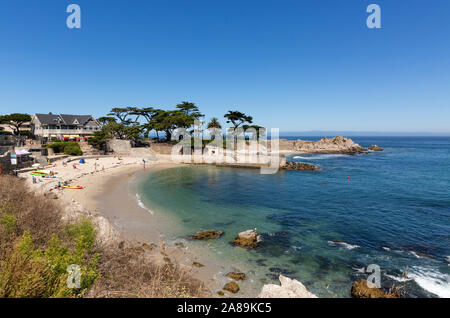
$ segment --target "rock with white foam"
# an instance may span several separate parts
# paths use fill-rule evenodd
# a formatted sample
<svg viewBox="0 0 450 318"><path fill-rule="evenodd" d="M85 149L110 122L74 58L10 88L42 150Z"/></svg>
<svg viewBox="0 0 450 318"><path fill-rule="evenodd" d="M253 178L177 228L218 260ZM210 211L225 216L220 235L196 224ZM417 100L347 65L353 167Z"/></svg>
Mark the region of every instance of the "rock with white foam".
<svg viewBox="0 0 450 318"><path fill-rule="evenodd" d="M308 291L304 285L300 282L294 279L291 279L280 274L279 278L281 285L269 284L263 286L262 290L258 296L260 298L317 298L317 296Z"/></svg>

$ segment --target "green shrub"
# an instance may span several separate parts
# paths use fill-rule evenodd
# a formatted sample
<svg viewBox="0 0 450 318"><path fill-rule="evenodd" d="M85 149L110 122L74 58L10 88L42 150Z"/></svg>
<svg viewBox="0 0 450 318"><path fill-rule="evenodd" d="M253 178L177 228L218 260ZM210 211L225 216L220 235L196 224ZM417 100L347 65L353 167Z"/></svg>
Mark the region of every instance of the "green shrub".
<svg viewBox="0 0 450 318"><path fill-rule="evenodd" d="M68 155L77 156L81 156L83 153L80 148L78 144L74 145L67 145L64 149L64 153Z"/></svg>
<svg viewBox="0 0 450 318"><path fill-rule="evenodd" d="M2 225L3 229L8 236L14 232L15 232L16 228L17 220L15 216L4 214L6 215L1 216L0 221L0 225Z"/></svg>
<svg viewBox="0 0 450 318"><path fill-rule="evenodd" d="M95 232L93 224L86 219L67 227L66 232L72 244L64 244L62 240L58 239L57 234L53 235L45 249L35 249L30 231L25 231L22 237L5 261L0 263L0 297L81 297L94 283L100 276L98 269L99 254L92 254L92 248L95 242ZM69 277L68 269L71 264L79 265L81 276L80 288L70 289L67 284Z"/></svg>
<svg viewBox="0 0 450 318"><path fill-rule="evenodd" d="M78 143L73 141L66 141L68 142L62 141L57 141L46 145L48 146L45 147L53 149L55 153L64 153L68 155L79 156L83 154Z"/></svg>

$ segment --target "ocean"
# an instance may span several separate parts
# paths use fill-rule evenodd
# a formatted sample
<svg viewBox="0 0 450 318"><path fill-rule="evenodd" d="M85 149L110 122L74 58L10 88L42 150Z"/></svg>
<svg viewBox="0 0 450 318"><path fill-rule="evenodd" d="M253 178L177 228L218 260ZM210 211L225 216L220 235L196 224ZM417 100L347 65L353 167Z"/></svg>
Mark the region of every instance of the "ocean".
<svg viewBox="0 0 450 318"><path fill-rule="evenodd" d="M322 169L318 172L298 171L281 171L274 175L261 175L257 169L243 169L207 166L184 166L152 173L140 180L137 189L140 204L156 215L163 215L171 219L174 225L164 229L169 241L182 241L188 246L206 251L222 265L217 277L229 270L245 271L249 278L245 283L248 290L258 291L263 284L276 283L279 274L298 279L312 292L321 297L350 297L352 282L368 276L365 270L371 263L379 266L382 287L401 286L409 297L450 297L450 137L351 137L354 141L365 147L376 143L386 151L354 155L326 154L290 155L287 160L317 164ZM232 246L231 242L238 233L248 229L255 229L262 235L263 241L258 249L250 250ZM191 241L188 237L197 231L207 229L220 230L226 232L219 240L206 242ZM321 138L297 136L288 139L318 140Z"/></svg>

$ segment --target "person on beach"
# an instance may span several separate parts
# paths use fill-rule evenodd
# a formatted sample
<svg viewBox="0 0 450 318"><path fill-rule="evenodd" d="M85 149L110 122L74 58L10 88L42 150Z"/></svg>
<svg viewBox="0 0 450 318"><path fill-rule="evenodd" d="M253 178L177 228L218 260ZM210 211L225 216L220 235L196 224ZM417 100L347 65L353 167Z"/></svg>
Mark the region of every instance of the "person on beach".
<svg viewBox="0 0 450 318"><path fill-rule="evenodd" d="M143 160L143 168L145 171L146 167L146 163L145 159L141 159Z"/></svg>
<svg viewBox="0 0 450 318"><path fill-rule="evenodd" d="M73 164L73 169L77 169L76 164Z"/></svg>

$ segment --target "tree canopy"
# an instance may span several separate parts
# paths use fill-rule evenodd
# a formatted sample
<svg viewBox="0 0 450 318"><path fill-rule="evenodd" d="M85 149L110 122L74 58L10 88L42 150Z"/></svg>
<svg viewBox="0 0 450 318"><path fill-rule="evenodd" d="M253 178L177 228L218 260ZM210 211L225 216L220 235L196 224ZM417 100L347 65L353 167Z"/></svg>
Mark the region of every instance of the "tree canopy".
<svg viewBox="0 0 450 318"><path fill-rule="evenodd" d="M240 126L245 123L251 123L253 122L253 118L241 112L237 111L227 111L229 112L223 116L227 119L227 123L231 123L234 127L234 129L238 128Z"/></svg>
<svg viewBox="0 0 450 318"><path fill-rule="evenodd" d="M12 114L0 116L0 123L4 124L8 124L14 131L14 134L19 135L20 135L20 129L26 122L30 122L32 117L28 114L22 113L14 113Z"/></svg>

